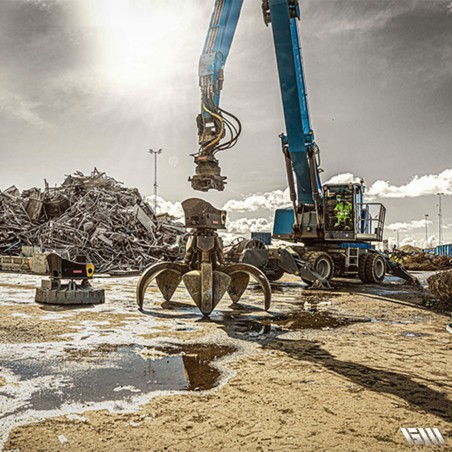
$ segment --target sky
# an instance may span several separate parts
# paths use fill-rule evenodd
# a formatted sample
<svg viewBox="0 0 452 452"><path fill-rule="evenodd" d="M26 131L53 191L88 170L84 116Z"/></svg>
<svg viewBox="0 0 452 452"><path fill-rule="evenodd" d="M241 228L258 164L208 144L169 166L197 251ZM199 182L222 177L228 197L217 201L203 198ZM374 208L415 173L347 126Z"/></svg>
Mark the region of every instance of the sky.
<svg viewBox="0 0 452 452"><path fill-rule="evenodd" d="M250 228L270 231L274 208L287 203L285 168L278 137L284 125L271 32L263 23L259 0L246 0L226 68L221 106L241 118L243 133L236 147L219 155L223 174L229 176L225 192L194 193L187 180L194 170L191 154L198 149L195 121L200 102L197 68L214 0L0 0L0 190L14 184L21 189L43 185L44 177L52 184L61 182L65 175L79 169L87 174L95 167L149 196L153 189L153 160L147 150L163 148L159 161L159 191L161 206L173 211L181 200L200 195L220 208L229 208L231 232L246 234ZM386 237L393 241L398 228L401 242L423 244L425 233L424 215L429 213L428 242L434 244L438 234L438 192L443 192L444 242L452 242L452 6L451 0L303 0L300 27L312 123L321 152L322 180L365 178L370 199L387 205Z"/></svg>

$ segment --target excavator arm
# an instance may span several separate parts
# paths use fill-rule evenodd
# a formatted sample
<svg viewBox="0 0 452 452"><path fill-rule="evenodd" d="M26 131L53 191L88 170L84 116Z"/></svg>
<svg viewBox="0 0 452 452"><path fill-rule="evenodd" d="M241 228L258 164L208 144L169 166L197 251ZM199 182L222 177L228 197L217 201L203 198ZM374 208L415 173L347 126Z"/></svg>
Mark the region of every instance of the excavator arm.
<svg viewBox="0 0 452 452"><path fill-rule="evenodd" d="M286 134L281 135L283 149L286 160L289 183L294 210L301 205L320 207L322 197L322 193L317 162L318 151L310 121L298 26L300 11L298 0L263 0L262 5L264 20L267 25L271 23L283 105L286 128ZM224 80L224 69L242 8L243 0L216 0L199 65L199 83L201 91L201 112L197 118L198 133L200 149L194 156L196 167L196 174L190 180L195 190L206 191L210 189L223 190L226 177L222 176L215 153L233 147L236 143L241 131L240 121L233 115L220 108L219 103Z"/></svg>
<svg viewBox="0 0 452 452"><path fill-rule="evenodd" d="M233 147L236 143L241 131L240 121L232 114L219 107L221 89L223 88L224 74L224 69L242 8L243 0L216 0L212 14L202 54L199 61L199 84L201 92L201 112L197 118L199 149L197 153L193 154L196 167L196 174L190 179L192 186L195 190L206 191L210 189L223 190L226 177L222 176L218 161L215 157L216 153Z"/></svg>
<svg viewBox="0 0 452 452"><path fill-rule="evenodd" d="M313 205L320 206L322 193L317 162L318 149L311 124L301 49L301 43L299 35L300 9L298 0L263 0L262 8L266 25L271 24L278 70L279 79L286 129L286 134L280 134L285 158L292 165L287 165L289 184L291 191L291 196L294 206ZM296 194L293 180L294 178L296 183Z"/></svg>

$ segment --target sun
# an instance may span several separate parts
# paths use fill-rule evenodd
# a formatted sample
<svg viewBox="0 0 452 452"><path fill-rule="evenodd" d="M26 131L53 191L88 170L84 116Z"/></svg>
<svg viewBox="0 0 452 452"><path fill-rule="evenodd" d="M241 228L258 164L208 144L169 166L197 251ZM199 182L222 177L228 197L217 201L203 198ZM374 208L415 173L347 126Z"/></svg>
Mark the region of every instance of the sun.
<svg viewBox="0 0 452 452"><path fill-rule="evenodd" d="M97 37L98 47L96 51L97 65L100 69L107 83L138 89L169 78L173 68L183 56L181 45L192 35L194 12L186 3L179 0L92 0L84 3L84 15L89 21Z"/></svg>

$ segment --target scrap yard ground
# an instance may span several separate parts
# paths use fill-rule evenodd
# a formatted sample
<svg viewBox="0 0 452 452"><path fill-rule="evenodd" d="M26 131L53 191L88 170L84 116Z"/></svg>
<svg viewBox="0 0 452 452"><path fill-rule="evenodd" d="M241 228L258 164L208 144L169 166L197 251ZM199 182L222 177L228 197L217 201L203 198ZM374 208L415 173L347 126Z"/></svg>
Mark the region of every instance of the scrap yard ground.
<svg viewBox="0 0 452 452"><path fill-rule="evenodd" d="M263 312L258 289L249 288L240 305L230 307L225 297L210 320L203 320L183 287L179 288L173 303L163 303L157 289L149 289L144 314L137 311L135 301L136 278L111 279L99 278L94 283L106 289L106 303L95 307L65 308L34 304L34 288L42 278L30 275L0 274L0 347L2 359L0 374L1 425L4 450L14 451L229 450L324 450L389 451L410 449L399 429L403 427L438 427L450 444L452 433L451 423L450 336L445 327L450 321L449 313L422 306L430 300L423 292L389 279L381 286L364 286L355 280L337 280L330 291L307 291L293 278L286 278L286 285L275 284L271 312Z"/></svg>

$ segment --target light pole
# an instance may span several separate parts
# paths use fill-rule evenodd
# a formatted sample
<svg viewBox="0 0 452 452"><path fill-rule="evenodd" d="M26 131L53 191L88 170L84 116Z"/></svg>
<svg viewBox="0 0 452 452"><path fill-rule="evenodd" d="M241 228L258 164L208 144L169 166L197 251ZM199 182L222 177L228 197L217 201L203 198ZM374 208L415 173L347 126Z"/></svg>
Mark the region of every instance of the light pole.
<svg viewBox="0 0 452 452"><path fill-rule="evenodd" d="M439 229L438 234L438 245L442 245L443 240L442 221L442 197L445 193L437 193L439 201L438 202L438 225Z"/></svg>
<svg viewBox="0 0 452 452"><path fill-rule="evenodd" d="M425 219L425 246L427 246L428 238L428 220L429 214L426 214L424 215Z"/></svg>
<svg viewBox="0 0 452 452"><path fill-rule="evenodd" d="M156 215L157 211L157 192L158 188L157 179L157 161L158 155L162 153L162 148L157 151L150 149L149 152L152 155L154 155L154 212Z"/></svg>
<svg viewBox="0 0 452 452"><path fill-rule="evenodd" d="M397 228L396 232L397 242L397 249L401 248L400 247L399 236L399 231Z"/></svg>

